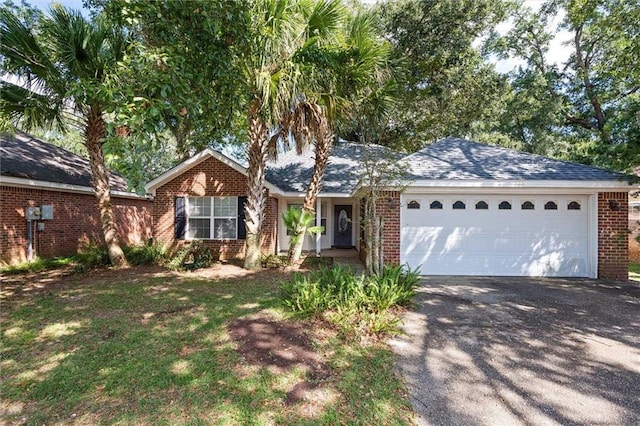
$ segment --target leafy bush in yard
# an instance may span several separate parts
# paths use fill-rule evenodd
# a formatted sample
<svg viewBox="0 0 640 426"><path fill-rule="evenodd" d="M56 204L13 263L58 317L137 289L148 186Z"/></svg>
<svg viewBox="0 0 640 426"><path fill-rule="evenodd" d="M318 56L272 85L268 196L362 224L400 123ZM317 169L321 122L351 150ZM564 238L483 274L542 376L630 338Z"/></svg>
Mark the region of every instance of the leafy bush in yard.
<svg viewBox="0 0 640 426"><path fill-rule="evenodd" d="M123 246L122 248L129 263L134 266L147 265L162 265L166 258L165 248L161 245L149 243L144 245L134 246ZM95 243L91 243L82 247L79 253L72 258L76 264L76 270L79 272L96 267L108 265L110 263L106 247Z"/></svg>
<svg viewBox="0 0 640 426"><path fill-rule="evenodd" d="M214 258L209 247L205 246L201 241L196 240L178 250L176 254L164 265L173 270L177 270L181 269L192 270L208 267L214 262Z"/></svg>
<svg viewBox="0 0 640 426"><path fill-rule="evenodd" d="M292 281L282 286L285 293L284 304L293 311L301 315L315 315L322 314L330 321L339 325L346 331L364 330L376 333L394 331L399 319L390 312L391 307L409 304L414 295L418 280L417 272L409 270L404 266L384 267L380 276L356 276L351 269L341 266L330 268L323 268L316 273L309 275L297 274Z"/></svg>
<svg viewBox="0 0 640 426"><path fill-rule="evenodd" d="M76 264L76 272L83 272L88 269L94 268L100 266L104 266L110 263L106 247L93 243L87 243L81 247L78 253L73 257Z"/></svg>
<svg viewBox="0 0 640 426"><path fill-rule="evenodd" d="M144 245L123 247L123 250L127 259L130 264L135 266L140 265L155 265L159 266L163 265L166 259L166 251L163 245L150 243Z"/></svg>

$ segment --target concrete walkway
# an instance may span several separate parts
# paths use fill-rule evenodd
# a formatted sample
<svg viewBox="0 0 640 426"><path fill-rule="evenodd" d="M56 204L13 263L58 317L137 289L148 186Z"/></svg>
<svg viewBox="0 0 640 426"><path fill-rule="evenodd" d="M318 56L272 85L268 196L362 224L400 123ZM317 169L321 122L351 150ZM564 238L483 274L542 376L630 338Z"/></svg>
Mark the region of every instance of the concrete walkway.
<svg viewBox="0 0 640 426"><path fill-rule="evenodd" d="M640 287L635 284L611 283L593 280L449 277L429 277L422 282L415 308L406 314L403 328L406 334L392 339L390 343L397 355L397 369L404 379L420 425L553 425L557 424L612 425L640 425Z"/></svg>

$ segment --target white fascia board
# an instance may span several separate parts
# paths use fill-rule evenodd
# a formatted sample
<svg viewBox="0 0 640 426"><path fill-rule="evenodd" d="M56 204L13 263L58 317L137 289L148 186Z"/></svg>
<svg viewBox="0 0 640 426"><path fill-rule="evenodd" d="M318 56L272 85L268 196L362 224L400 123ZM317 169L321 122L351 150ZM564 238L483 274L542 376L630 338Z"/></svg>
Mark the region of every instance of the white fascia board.
<svg viewBox="0 0 640 426"><path fill-rule="evenodd" d="M145 191L155 196L156 189L165 183L175 178L204 161L210 157L214 158L237 171L247 177L247 169L235 161L226 156L221 153L210 148L207 148L174 167L153 180L149 182L145 185ZM271 193L282 194L282 191L276 186L265 180L265 186Z"/></svg>
<svg viewBox="0 0 640 426"><path fill-rule="evenodd" d="M354 196L349 193L321 193L317 195L317 198L351 198ZM304 192L283 192L278 195L287 198L304 198L307 194Z"/></svg>
<svg viewBox="0 0 640 426"><path fill-rule="evenodd" d="M96 195L93 188L85 186L67 184L29 179L4 176L0 176L0 184L16 187L30 188L44 190L65 192ZM149 197L130 192L111 190L110 194L115 197L124 198L149 200Z"/></svg>
<svg viewBox="0 0 640 426"><path fill-rule="evenodd" d="M412 193L423 192L427 191L432 192L449 192L462 190L467 191L476 190L480 191L485 190L511 190L518 191L520 190L530 192L534 190L547 190L553 192L571 190L593 192L600 190L608 190L629 191L636 187L626 182L618 181L551 180L529 180L525 181L519 180L492 181L486 180L421 180L412 182L406 189L405 192Z"/></svg>

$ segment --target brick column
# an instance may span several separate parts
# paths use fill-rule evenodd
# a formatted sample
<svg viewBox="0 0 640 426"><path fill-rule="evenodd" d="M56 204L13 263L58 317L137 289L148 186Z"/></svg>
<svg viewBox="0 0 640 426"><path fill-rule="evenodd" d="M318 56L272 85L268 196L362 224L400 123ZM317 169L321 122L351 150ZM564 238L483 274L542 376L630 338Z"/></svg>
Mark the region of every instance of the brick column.
<svg viewBox="0 0 640 426"><path fill-rule="evenodd" d="M598 278L628 281L628 192L605 192L598 194Z"/></svg>
<svg viewBox="0 0 640 426"><path fill-rule="evenodd" d="M377 202L376 210L379 216L383 218L383 251L384 263L390 265L398 265L400 261L400 192L396 191L383 191Z"/></svg>

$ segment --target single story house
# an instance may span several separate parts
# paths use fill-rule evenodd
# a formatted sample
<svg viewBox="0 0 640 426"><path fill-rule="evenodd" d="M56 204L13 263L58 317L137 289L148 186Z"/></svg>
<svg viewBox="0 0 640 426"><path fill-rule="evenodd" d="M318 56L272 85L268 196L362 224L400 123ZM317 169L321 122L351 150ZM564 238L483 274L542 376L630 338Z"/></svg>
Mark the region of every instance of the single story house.
<svg viewBox="0 0 640 426"><path fill-rule="evenodd" d="M404 191L389 187L377 208L384 221L384 256L387 263L408 265L427 275L553 276L628 279L627 213L629 184L625 175L579 164L556 160L452 137L448 137L402 159L409 174ZM206 149L146 184L146 189L154 198L154 237L156 241L174 245L195 239L202 239L223 258L242 257L244 250L243 204L246 196L246 168L239 162L212 149ZM325 226L324 234L306 238L304 249L318 251L334 247L361 247L359 179L365 147L351 143L339 143L334 149L316 208L316 222ZM277 253L288 248L289 239L281 216L288 206L301 204L313 166L313 152L300 156L290 152L280 155L277 161L268 165L265 187L266 209L262 246L264 253Z"/></svg>
<svg viewBox="0 0 640 426"><path fill-rule="evenodd" d="M0 133L0 263L11 264L27 260L30 254L45 257L52 257L76 254L81 245L94 241L103 241L97 202L91 183L91 172L88 160L22 132L12 135ZM126 244L141 244L152 236L152 218L153 202L147 197L128 192L126 181L114 173L110 175L112 203L121 241Z"/></svg>

